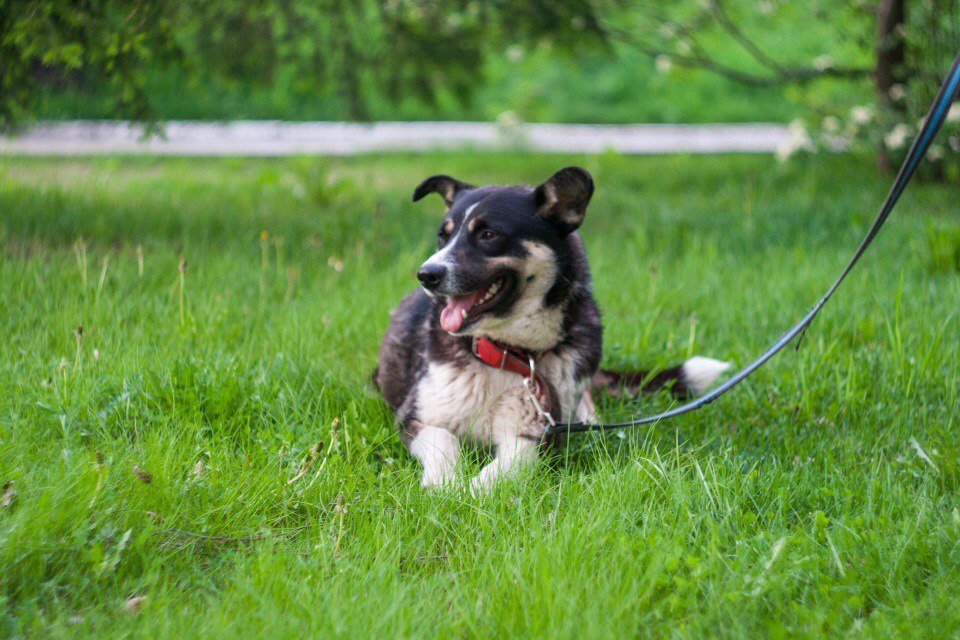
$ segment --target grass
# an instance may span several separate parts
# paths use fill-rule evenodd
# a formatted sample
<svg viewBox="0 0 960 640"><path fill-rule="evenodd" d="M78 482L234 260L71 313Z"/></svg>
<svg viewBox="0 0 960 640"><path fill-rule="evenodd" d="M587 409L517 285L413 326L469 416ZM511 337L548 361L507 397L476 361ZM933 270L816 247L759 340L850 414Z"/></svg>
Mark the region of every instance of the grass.
<svg viewBox="0 0 960 640"><path fill-rule="evenodd" d="M0 332L0 484L0 571L0 636L82 637L398 636L955 637L960 633L960 440L960 337L956 330L960 275L949 257L960 221L955 185L914 184L883 235L803 340L729 396L694 415L636 430L574 438L552 457L485 497L420 490L417 465L401 447L386 409L366 385L389 310L412 284L414 267L429 254L439 202L409 203L410 189L424 176L441 170L474 182L539 180L567 162L583 163L600 186L583 230L606 323L606 363L615 366L663 365L695 352L745 363L814 301L845 260L888 186L867 158L821 157L777 165L767 157L568 157L478 153L277 160L0 159ZM667 397L603 403L609 418L663 406ZM478 453L464 473L475 472L484 459Z"/></svg>

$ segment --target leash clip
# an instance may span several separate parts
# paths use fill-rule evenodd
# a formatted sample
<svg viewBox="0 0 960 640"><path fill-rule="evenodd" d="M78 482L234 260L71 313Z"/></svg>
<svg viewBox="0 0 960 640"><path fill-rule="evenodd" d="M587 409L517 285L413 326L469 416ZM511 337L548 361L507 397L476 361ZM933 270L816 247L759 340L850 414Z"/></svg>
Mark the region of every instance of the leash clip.
<svg viewBox="0 0 960 640"><path fill-rule="evenodd" d="M537 396L541 391L539 382L536 377L535 364L535 359L531 356L528 358L530 371L530 376L523 379L523 385L528 393L528 398L536 409L538 416L547 431L555 427L556 423L550 412L544 410Z"/></svg>

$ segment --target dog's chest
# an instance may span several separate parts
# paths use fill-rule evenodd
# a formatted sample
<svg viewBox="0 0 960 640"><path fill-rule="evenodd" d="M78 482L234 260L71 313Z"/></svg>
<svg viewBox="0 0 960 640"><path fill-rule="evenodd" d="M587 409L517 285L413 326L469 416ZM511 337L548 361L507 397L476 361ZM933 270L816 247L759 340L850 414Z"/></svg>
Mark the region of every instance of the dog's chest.
<svg viewBox="0 0 960 640"><path fill-rule="evenodd" d="M497 369L478 361L471 361L464 365L431 363L417 388L416 417L424 424L446 429L456 434L487 444L494 444L502 437L509 437L518 435L539 436L542 432L542 422L529 398L521 375ZM565 419L575 411L588 380L574 380L575 365L570 354L559 352L545 355L538 364L538 372L549 381L558 398L562 416L554 416L558 419Z"/></svg>

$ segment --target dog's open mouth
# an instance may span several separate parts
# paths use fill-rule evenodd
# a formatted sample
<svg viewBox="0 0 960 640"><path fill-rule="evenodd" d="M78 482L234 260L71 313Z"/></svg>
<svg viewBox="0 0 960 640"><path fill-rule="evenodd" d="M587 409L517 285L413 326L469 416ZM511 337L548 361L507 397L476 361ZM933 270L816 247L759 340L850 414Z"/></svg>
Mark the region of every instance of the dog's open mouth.
<svg viewBox="0 0 960 640"><path fill-rule="evenodd" d="M446 331L452 333L460 331L464 326L469 325L495 306L507 295L513 287L511 277L505 276L497 279L488 285L466 295L450 297L440 315L440 326Z"/></svg>

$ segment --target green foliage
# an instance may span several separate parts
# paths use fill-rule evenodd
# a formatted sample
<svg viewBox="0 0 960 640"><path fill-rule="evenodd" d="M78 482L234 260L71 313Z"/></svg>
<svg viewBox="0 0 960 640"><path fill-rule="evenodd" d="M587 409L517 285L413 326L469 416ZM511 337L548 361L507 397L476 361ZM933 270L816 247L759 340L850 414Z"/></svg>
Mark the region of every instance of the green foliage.
<svg viewBox="0 0 960 640"><path fill-rule="evenodd" d="M86 74L96 78L102 88L112 96L111 110L118 115L135 119L150 119L154 114L149 95L144 91L143 74L145 67L178 59L181 53L174 40L175 25L170 18L175 2L160 1L147 3L129 0L102 0L93 2L0 0L0 127L6 127L23 119L33 109L34 97L41 75L51 74L58 79L76 74Z"/></svg>
<svg viewBox="0 0 960 640"><path fill-rule="evenodd" d="M804 107L801 118L793 123L791 140L782 151L782 156L798 151L881 150L892 166L903 156L956 54L960 24L960 6L955 2L907 2L904 23L882 42L877 41L876 15L881 8L859 3L765 1L758 3L709 0L697 3L677 3L662 9L652 4L630 15L635 19L626 29L628 42L660 60L662 64L704 68L747 85L759 87L781 84L794 85L791 93ZM929 153L926 173L953 180L960 176L960 107L955 107L940 139ZM870 95L868 87L876 72L878 53L893 49L902 44L905 56L888 71L898 81L882 96ZM791 50L783 50L777 40L789 37L796 42ZM786 28L797 34L791 37L781 31Z"/></svg>
<svg viewBox="0 0 960 640"><path fill-rule="evenodd" d="M202 0L141 3L133 0L75 4L48 0L23 3L0 0L0 98L0 124L10 125L32 114L53 119L62 117L345 119L506 119L603 122L788 120L804 115L808 133L798 148L886 148L911 135L952 56L958 32L957 3L908 3L905 68L896 70L903 81L877 106L869 81L876 54L874 7L859 3L716 0L674 3L583 0L544 2L454 0L439 2L358 0L221 2ZM960 150L957 125L952 125L934 160L955 157ZM869 122L852 116L853 108L872 108Z"/></svg>
<svg viewBox="0 0 960 640"><path fill-rule="evenodd" d="M427 120L432 119L493 120L502 114L528 121L600 122L789 120L817 93L861 95L861 87L835 82L818 83L799 94L782 87L754 88L696 69L655 65L647 54L611 35L624 28L650 37L639 18L652 13L648 6L578 1L557 3L459 3L334 3L330 6L299 2L245 4L181 2L175 15L177 40L188 66L155 63L143 69L143 87L160 119L230 119L234 118ZM841 37L805 20L803 6L767 19L747 12L742 16L751 32L760 32L783 59L804 60L845 47ZM31 106L43 118L110 118L115 114L109 91L95 77L41 88ZM744 56L736 43L718 39L712 52L725 59L740 60Z"/></svg>
<svg viewBox="0 0 960 640"><path fill-rule="evenodd" d="M533 43L546 39L569 50L603 42L590 0L569 0L565 2L477 1L439 2L358 0L313 2L270 0L226 3L212 0L166 1L113 0L89 3L32 0L26 3L1 0L0 39L2 58L0 125L9 125L36 109L37 76L48 73L92 87L94 94L116 96L109 108L114 115L146 120L156 115L146 74L174 58L199 91L208 77L268 87L284 75L294 91L303 96L336 96L350 119L368 119L371 93L392 101L413 95L427 105L446 95L463 101L476 87L484 53L494 49L507 37Z"/></svg>
<svg viewBox="0 0 960 640"><path fill-rule="evenodd" d="M882 151L892 165L899 164L922 123L938 90L956 55L960 36L960 5L956 2L908 2L904 27L887 46L903 42L905 59L892 70L898 80L885 94L869 100L849 94L845 100L835 96L828 100L810 102L811 110L801 118L806 130L798 139L795 150L817 151L824 150ZM937 140L928 153L923 175L954 181L960 178L960 106L955 104Z"/></svg>
<svg viewBox="0 0 960 640"><path fill-rule="evenodd" d="M599 185L582 231L604 320L606 365L662 366L696 352L744 363L814 301L842 266L888 184L868 157L816 156L773 165L767 156L645 157L454 153L323 159L1 159L0 168L0 547L0 635L7 637L620 637L954 637L960 630L956 597L960 584L960 360L955 314L960 298L960 271L932 269L926 224L954 230L960 219L955 186L914 183L875 245L810 329L799 351L788 350L731 394L697 413L647 428L578 438L488 496L420 490L417 464L399 443L390 414L367 384L390 308L415 284L414 269L430 252L441 205L409 202L411 187L440 170L479 183L541 180L559 165L583 164ZM611 418L669 405L669 397L606 400L602 412ZM487 460L476 453L464 475Z"/></svg>

